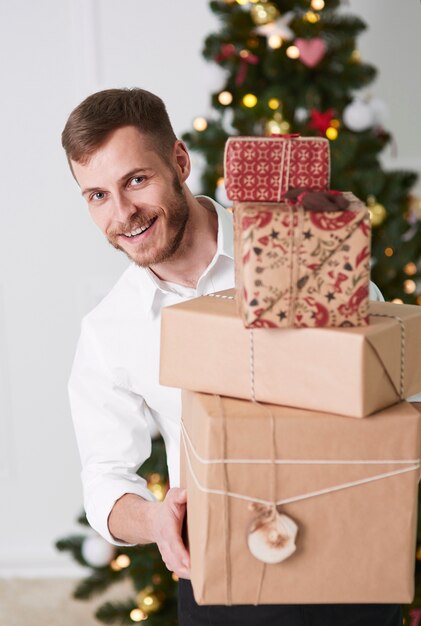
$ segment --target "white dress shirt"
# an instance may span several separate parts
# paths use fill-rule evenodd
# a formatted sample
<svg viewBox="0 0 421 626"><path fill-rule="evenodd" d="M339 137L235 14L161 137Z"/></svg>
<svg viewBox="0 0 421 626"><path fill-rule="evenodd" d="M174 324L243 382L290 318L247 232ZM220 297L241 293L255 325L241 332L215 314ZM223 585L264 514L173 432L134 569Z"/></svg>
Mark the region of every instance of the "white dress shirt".
<svg viewBox="0 0 421 626"><path fill-rule="evenodd" d="M137 470L150 455L151 447L150 427L154 424L164 439L171 488L179 485L179 446L181 407L181 393L179 389L159 385L160 325L160 312L162 307L181 302L187 299L234 287L233 226L231 213L212 201L218 216L217 251L212 261L200 278L196 290L161 281L148 269L131 264L105 298L83 319L81 333L69 382L69 392L72 415L82 464L82 478L85 512L92 527L108 541L116 545L131 545L114 540L106 522L114 504L124 493L134 493L151 502L155 498L147 487L145 480L137 475ZM370 283L370 298L376 300L384 299L377 287Z"/></svg>

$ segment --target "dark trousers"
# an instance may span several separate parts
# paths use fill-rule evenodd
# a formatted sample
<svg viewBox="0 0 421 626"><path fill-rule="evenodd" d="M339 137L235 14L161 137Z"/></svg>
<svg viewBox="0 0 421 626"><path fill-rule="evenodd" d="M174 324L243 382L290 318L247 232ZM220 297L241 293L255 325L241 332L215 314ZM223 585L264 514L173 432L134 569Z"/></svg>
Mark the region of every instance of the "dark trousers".
<svg viewBox="0 0 421 626"><path fill-rule="evenodd" d="M251 605L225 606L220 605L200 606L195 602L190 581L179 579L179 626L402 626L402 614L400 605L384 604L334 605L267 605L255 606Z"/></svg>

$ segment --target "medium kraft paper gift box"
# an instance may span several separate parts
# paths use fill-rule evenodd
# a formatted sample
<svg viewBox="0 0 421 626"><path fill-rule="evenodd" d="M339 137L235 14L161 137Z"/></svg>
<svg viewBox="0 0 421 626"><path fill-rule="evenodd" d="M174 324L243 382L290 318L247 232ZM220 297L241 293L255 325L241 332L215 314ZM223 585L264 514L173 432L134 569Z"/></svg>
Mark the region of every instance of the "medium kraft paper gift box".
<svg viewBox="0 0 421 626"><path fill-rule="evenodd" d="M365 421L271 405L264 405L222 397L183 391L182 444L182 486L187 487L187 522L193 591L198 604L410 603L413 597L416 535L418 481L420 472L421 414L405 402L389 408ZM281 562L267 564L268 554L278 556L283 535L288 528L270 520L265 510L273 512L275 500L278 513L299 527L289 556Z"/></svg>
<svg viewBox="0 0 421 626"><path fill-rule="evenodd" d="M299 203L293 205L289 202L275 203L234 203L235 237L235 268L238 308L246 327L281 327L360 326L368 323L368 300L370 273L371 226L367 207L350 192L340 194L349 204L345 210L307 210Z"/></svg>
<svg viewBox="0 0 421 626"><path fill-rule="evenodd" d="M370 322L368 326L349 328L323 328L246 329L236 309L235 290L227 290L166 307L162 309L161 329L160 384L201 392L218 394L357 417L364 417L421 391L421 306L376 302L370 302Z"/></svg>
<svg viewBox="0 0 421 626"><path fill-rule="evenodd" d="M329 188L330 174L330 148L328 139L317 137L300 137L296 135L285 135L281 136L261 137L246 136L232 137L226 141L224 155L224 181L227 195L230 200L245 201L279 202L283 194L291 187L304 187L321 190Z"/></svg>

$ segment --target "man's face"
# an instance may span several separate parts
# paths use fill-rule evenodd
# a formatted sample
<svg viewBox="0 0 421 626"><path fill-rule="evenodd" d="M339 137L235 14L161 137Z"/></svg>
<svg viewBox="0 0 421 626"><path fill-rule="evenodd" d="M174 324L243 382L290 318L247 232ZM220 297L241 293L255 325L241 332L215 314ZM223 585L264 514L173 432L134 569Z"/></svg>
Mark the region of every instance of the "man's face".
<svg viewBox="0 0 421 626"><path fill-rule="evenodd" d="M73 170L94 221L114 247L122 251L139 266L145 267L161 263L170 258L180 246L188 219L189 209L182 186L189 172L189 160L183 144L177 142L167 164L152 148L151 142L132 125L115 130L101 147L97 149L85 164L72 161Z"/></svg>

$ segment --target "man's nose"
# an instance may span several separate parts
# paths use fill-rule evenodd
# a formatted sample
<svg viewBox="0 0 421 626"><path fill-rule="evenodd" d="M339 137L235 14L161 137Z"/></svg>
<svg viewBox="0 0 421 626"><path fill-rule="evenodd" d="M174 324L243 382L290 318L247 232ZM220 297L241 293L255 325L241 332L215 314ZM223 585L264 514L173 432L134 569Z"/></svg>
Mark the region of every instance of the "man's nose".
<svg viewBox="0 0 421 626"><path fill-rule="evenodd" d="M116 218L120 221L125 221L135 213L136 213L136 207L130 199L126 195L122 194L118 194L114 199L114 209Z"/></svg>

